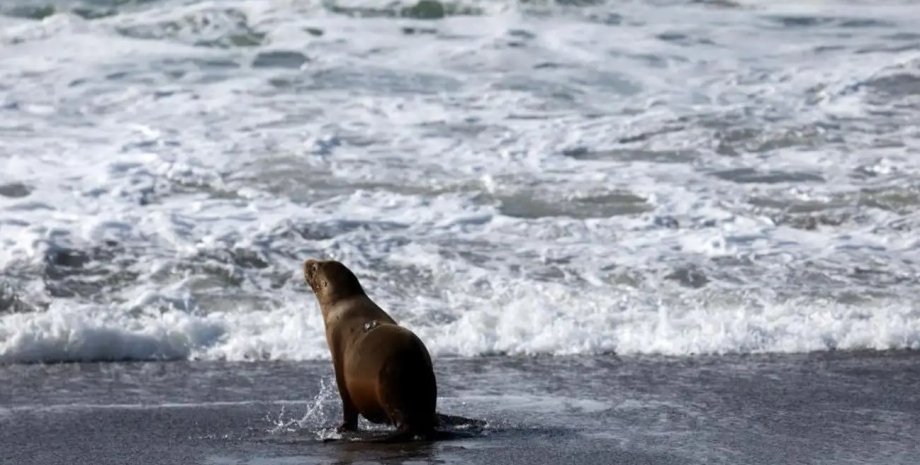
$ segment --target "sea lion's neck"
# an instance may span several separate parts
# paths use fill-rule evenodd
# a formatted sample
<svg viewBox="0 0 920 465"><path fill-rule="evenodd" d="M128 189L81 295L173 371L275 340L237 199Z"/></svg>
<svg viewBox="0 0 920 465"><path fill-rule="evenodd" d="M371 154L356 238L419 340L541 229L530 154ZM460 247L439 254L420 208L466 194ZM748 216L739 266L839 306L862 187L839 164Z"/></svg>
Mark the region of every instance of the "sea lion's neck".
<svg viewBox="0 0 920 465"><path fill-rule="evenodd" d="M365 293L361 292L344 295L337 294L317 296L324 318L324 319L328 319L332 314L344 312L350 306L349 303L355 300L364 299L368 299Z"/></svg>

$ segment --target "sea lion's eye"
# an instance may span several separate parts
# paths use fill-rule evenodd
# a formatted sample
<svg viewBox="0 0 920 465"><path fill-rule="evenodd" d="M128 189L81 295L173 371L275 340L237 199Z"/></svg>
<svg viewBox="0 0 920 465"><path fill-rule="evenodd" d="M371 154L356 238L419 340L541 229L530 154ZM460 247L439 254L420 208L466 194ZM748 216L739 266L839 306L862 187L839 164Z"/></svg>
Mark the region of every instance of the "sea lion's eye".
<svg viewBox="0 0 920 465"><path fill-rule="evenodd" d="M313 264L311 267L311 270L314 272L316 272L318 268L318 266L317 264Z"/></svg>
<svg viewBox="0 0 920 465"><path fill-rule="evenodd" d="M328 287L328 281L323 280L325 281L322 282L323 288Z"/></svg>

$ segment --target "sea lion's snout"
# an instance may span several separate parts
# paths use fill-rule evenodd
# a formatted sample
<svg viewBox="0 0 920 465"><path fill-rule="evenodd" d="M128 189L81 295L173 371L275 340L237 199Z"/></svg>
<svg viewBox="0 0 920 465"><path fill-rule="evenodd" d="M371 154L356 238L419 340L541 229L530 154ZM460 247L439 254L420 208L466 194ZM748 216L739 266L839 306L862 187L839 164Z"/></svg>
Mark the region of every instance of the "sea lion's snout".
<svg viewBox="0 0 920 465"><path fill-rule="evenodd" d="M312 287L314 287L314 278L317 271L318 271L319 265L318 261L313 259L309 259L304 262L303 266L304 276L305 281Z"/></svg>

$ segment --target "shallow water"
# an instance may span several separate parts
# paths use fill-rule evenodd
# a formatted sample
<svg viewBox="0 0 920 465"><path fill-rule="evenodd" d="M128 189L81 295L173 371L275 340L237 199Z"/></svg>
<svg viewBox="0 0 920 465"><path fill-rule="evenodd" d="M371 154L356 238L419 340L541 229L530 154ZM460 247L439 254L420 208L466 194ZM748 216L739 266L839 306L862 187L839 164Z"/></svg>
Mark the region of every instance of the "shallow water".
<svg viewBox="0 0 920 465"><path fill-rule="evenodd" d="M198 1L12 0L0 5L0 363L79 360L301 360L327 357L317 309L297 271L307 257L336 257L356 270L371 295L440 355L643 353L674 355L920 348L919 206L920 8L910 2L623 1L423 3Z"/></svg>
<svg viewBox="0 0 920 465"><path fill-rule="evenodd" d="M920 431L920 365L914 352L802 354L664 358L658 357L492 357L436 360L440 411L488 421L482 430L456 430L444 441L386 445L339 439L331 429L341 414L328 362L204 362L19 365L0 366L4 389L0 393L0 461L7 463L78 464L113 463L302 464L325 463L550 463L733 464L915 464L920 456L916 438Z"/></svg>

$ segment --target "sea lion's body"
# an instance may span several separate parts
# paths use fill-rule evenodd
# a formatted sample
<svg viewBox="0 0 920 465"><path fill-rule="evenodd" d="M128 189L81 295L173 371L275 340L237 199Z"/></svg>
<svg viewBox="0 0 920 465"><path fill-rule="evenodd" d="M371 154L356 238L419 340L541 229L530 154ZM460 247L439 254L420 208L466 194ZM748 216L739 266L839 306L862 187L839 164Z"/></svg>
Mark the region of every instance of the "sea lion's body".
<svg viewBox="0 0 920 465"><path fill-rule="evenodd" d="M400 326L365 294L354 274L339 262L307 260L304 265L305 278L315 292L323 314L327 341L332 357L338 389L342 400L344 421L340 429L344 431L356 430L358 413L373 423L393 424L398 428L392 439L407 439L417 435L428 437L432 435L437 418L435 411L437 394L436 381L429 353L420 339L407 328Z"/></svg>

